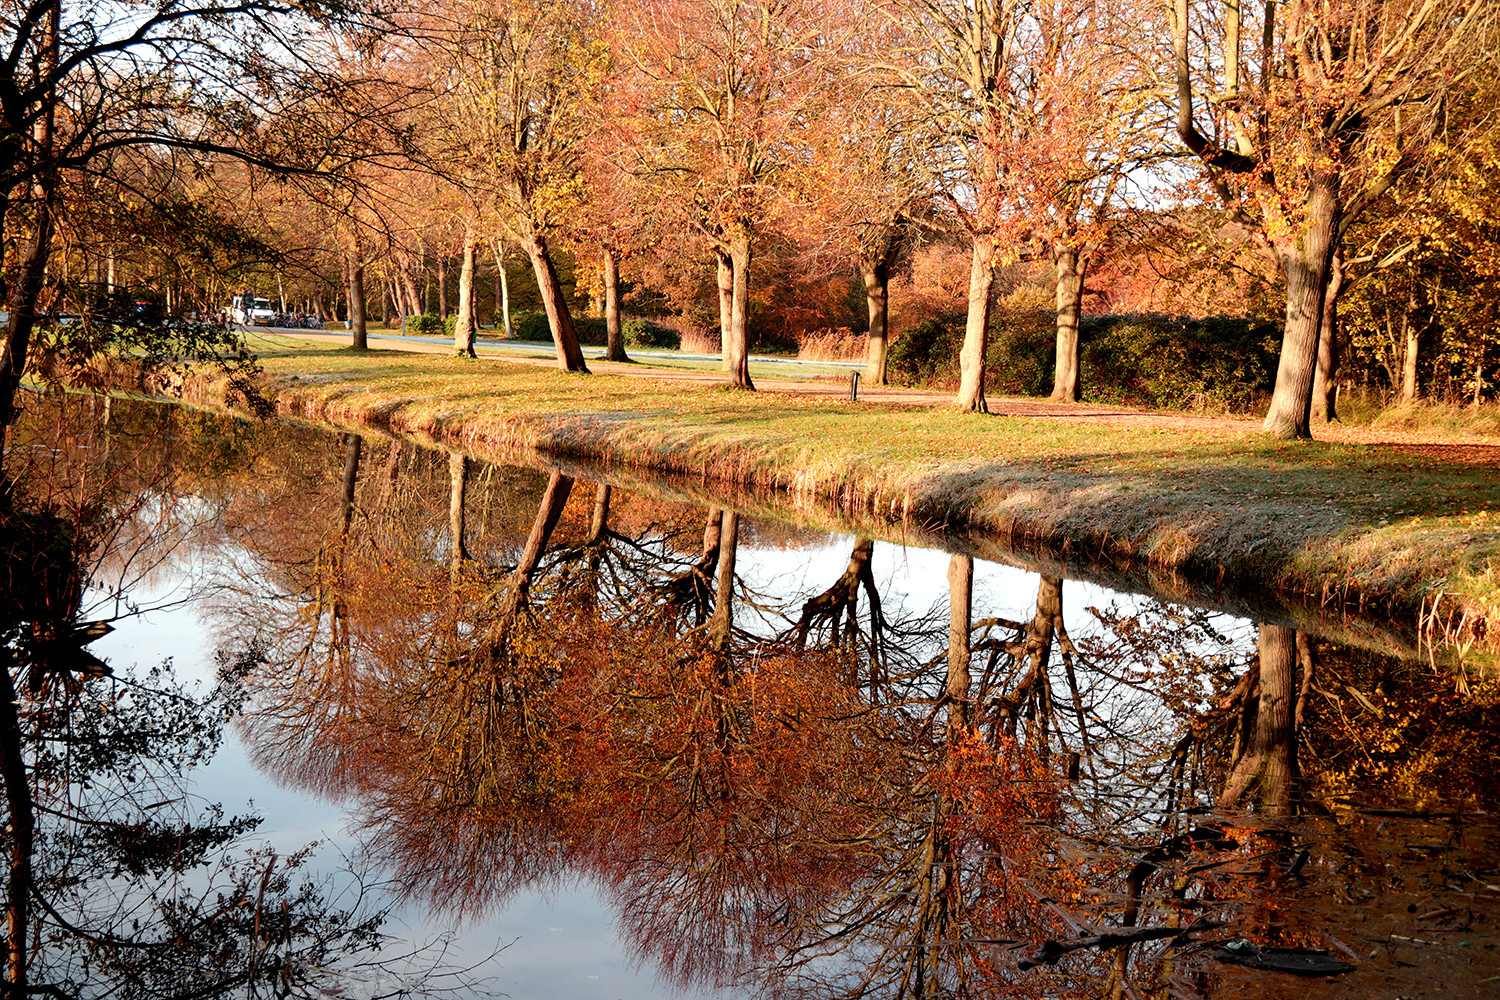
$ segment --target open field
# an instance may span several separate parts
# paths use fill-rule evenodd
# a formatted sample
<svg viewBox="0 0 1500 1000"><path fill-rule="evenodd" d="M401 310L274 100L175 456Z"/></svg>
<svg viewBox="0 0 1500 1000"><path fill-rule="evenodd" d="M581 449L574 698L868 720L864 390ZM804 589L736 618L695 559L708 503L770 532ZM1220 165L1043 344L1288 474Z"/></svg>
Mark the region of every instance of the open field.
<svg viewBox="0 0 1500 1000"><path fill-rule="evenodd" d="M1241 588L1264 587L1337 606L1381 612L1477 649L1494 649L1500 629L1488 627L1500 614L1500 444L1480 438L1449 439L1391 430L1326 428L1327 441L1285 442L1261 436L1254 422L1022 400L992 400L989 417L943 409L944 396L899 390L865 392L857 405L843 399L846 382L763 381L761 393L734 392L716 385L718 374L593 364L595 375L565 374L546 364L384 351L356 352L279 336L256 343L281 413L347 426L415 434L496 459L520 451L793 494L797 503L830 506L868 518L935 529L972 529L1052 546L1072 558L1124 562ZM203 385L190 394L212 402L213 389Z"/></svg>

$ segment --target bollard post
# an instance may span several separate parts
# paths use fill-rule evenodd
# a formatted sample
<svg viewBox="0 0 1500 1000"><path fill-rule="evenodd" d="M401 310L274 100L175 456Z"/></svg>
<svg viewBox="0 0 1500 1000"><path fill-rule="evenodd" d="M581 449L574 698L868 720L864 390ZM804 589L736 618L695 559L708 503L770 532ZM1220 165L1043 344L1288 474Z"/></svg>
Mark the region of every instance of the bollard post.
<svg viewBox="0 0 1500 1000"><path fill-rule="evenodd" d="M850 373L849 401L853 402L857 402L858 394L858 388L860 376L859 372L855 371Z"/></svg>

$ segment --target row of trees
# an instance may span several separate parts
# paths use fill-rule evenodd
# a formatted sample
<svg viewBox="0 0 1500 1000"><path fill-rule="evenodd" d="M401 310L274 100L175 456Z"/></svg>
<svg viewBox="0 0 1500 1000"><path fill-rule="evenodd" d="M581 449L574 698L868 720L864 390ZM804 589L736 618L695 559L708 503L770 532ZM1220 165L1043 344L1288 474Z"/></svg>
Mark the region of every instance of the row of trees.
<svg viewBox="0 0 1500 1000"><path fill-rule="evenodd" d="M356 345L363 345L369 269L403 313L420 311L413 272L427 242L457 261L456 350L471 354L478 315L474 276L481 259L514 245L529 261L563 369L586 371L554 253L566 246L603 298L611 358L620 358L620 273L663 290L695 288L713 274L724 363L732 384L747 388L750 303L757 259L793 245L803 268L857 272L866 288L870 377L884 382L890 275L916 240L963 244L970 271L957 406L985 410L984 359L999 266L1045 261L1054 285L1057 354L1053 398L1078 399L1078 325L1087 279L1167 228L1180 236L1192 227L1285 290L1281 364L1265 429L1280 436L1308 436L1313 413L1330 418L1339 354L1337 303L1350 284L1445 247L1431 229L1454 213L1469 221L1463 240L1487 247L1494 212L1454 179L1489 175L1494 6L1449 0L1299 0L1262 7L1126 0L1025 4L1007 0L893 0L867 7L814 0L665 0L618 6L569 0L454 0L418 11L327 10L313 23L271 4L235 11L244 30L210 34L211 6L173 5L141 28L102 32L63 24L55 4L26 7L27 29L12 37L12 170L6 236L11 325L6 341L6 386L18 379L56 236L72 232L88 258L74 273L110 280L119 245L133 241L191 242L198 283L221 296L220 275L260 264L314 274L336 259ZM130 83L86 104L81 85L118 76ZM1391 210L1388 194L1400 186L1432 197ZM171 61L147 55L159 45L175 46ZM1485 388L1482 347L1474 378Z"/></svg>

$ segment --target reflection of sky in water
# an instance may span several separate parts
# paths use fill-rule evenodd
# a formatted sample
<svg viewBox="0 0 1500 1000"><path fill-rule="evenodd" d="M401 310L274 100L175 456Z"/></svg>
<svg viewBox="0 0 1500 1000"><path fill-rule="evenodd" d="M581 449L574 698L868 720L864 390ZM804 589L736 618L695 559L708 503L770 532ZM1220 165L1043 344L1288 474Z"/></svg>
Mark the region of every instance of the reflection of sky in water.
<svg viewBox="0 0 1500 1000"><path fill-rule="evenodd" d="M448 963L464 967L504 948L484 972L492 990L515 997L555 997L582 1000L714 996L713 991L677 992L657 981L651 968L633 968L629 953L615 932L615 916L590 883L571 883L549 892L530 890L513 895L502 909L455 928L450 920L413 905L395 913L386 931L416 943L448 938ZM230 814L252 808L264 821L257 835L284 852L316 840L326 844L319 854L330 871L358 850L357 832L349 829L345 805L285 786L251 764L237 734L231 729L217 758L196 774L195 789L208 802L221 802ZM210 573L214 567L190 567L177 562L131 594L138 605L148 609L160 604L174 605L119 622L116 631L91 647L119 669L144 668L170 656L180 679L205 685L212 684L218 643L192 607L175 603L186 589L188 572ZM736 572L752 590L779 595L800 595L786 605L794 616L801 601L829 586L846 567L854 540L837 536L810 548L740 548ZM873 569L887 613L947 613L949 554L878 541L873 548ZM1013 567L975 561L973 618L992 616L1028 621L1035 610L1038 576ZM1131 605L1148 599L1119 594L1094 584L1068 581L1063 613L1070 632L1081 635L1094 629L1088 606ZM1216 624L1240 645L1254 645L1253 626L1221 615ZM200 550L208 558L228 561L244 555L232 548ZM769 626L742 620L741 624L758 631Z"/></svg>

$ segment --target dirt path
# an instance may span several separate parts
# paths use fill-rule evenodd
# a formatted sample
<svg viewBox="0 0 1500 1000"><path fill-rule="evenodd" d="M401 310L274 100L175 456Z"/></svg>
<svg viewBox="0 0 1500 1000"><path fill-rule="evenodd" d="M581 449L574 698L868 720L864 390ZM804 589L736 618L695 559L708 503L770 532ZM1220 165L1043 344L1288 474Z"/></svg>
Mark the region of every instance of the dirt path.
<svg viewBox="0 0 1500 1000"><path fill-rule="evenodd" d="M989 413L998 416L1025 417L1149 428L1206 431L1229 435L1257 434L1261 425L1257 419L1144 410L1093 403L1065 404L1037 398L989 396ZM1316 439L1348 444L1392 446L1417 458L1500 468L1500 445L1491 438L1383 428L1336 425L1319 425L1314 431ZM588 359L591 372L662 382L717 385L724 382L724 374L716 370L683 369L607 362L600 359ZM848 398L848 378L839 376L797 379L757 376L754 381L758 391L807 397ZM914 406L946 406L952 401L952 393L907 388L860 385L860 402ZM446 345L371 337L370 348L415 353L448 354L453 349ZM285 330L279 335L348 347L352 338L346 334ZM480 353L485 361L555 368L555 359Z"/></svg>

